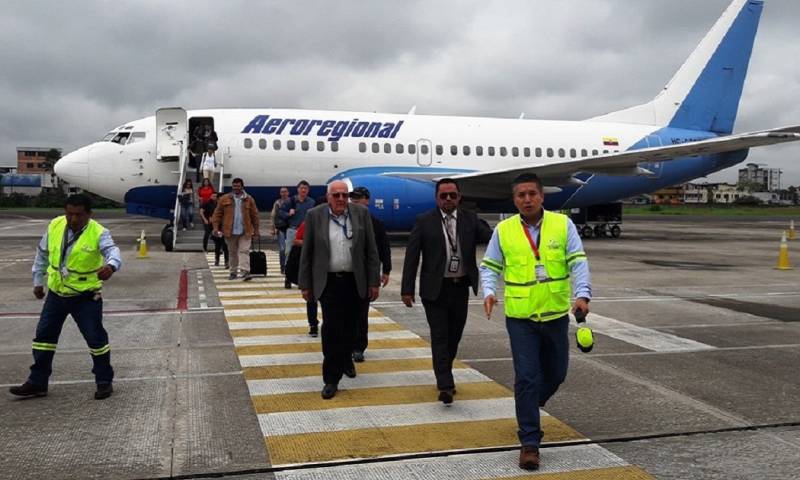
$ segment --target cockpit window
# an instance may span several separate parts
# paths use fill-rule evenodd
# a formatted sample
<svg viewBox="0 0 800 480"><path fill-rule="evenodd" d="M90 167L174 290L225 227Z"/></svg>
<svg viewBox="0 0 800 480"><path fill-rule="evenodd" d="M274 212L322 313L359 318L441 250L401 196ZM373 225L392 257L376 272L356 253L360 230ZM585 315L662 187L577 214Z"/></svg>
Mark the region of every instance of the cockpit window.
<svg viewBox="0 0 800 480"><path fill-rule="evenodd" d="M128 140L127 144L129 145L135 143L144 141L146 136L145 132L133 132Z"/></svg>
<svg viewBox="0 0 800 480"><path fill-rule="evenodd" d="M117 143L121 145L125 145L128 139L131 134L130 132L118 132L115 137L111 140L112 142Z"/></svg>
<svg viewBox="0 0 800 480"><path fill-rule="evenodd" d="M112 132L107 133L102 139L101 141L106 142L111 141L115 136L117 132L112 131Z"/></svg>

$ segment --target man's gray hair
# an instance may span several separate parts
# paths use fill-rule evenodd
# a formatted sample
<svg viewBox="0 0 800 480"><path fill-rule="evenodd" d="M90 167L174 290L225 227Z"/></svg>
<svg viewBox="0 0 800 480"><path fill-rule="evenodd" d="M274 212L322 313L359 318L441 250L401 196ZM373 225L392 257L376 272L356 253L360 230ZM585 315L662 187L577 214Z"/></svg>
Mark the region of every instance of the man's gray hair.
<svg viewBox="0 0 800 480"><path fill-rule="evenodd" d="M345 186L346 191L349 191L349 187L348 187L347 183L341 180L337 180L332 182L327 186L327 193L331 193L333 186L339 184Z"/></svg>

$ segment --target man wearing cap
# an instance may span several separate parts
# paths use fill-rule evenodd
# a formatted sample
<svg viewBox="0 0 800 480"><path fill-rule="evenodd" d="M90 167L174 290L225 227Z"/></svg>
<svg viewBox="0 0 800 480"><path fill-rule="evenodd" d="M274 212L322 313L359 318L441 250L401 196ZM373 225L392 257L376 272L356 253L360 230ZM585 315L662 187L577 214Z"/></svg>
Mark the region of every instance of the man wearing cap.
<svg viewBox="0 0 800 480"><path fill-rule="evenodd" d="M375 236L375 240L382 269L381 280L381 286L385 288L388 283L392 266L390 245L384 224L380 219L371 214L370 215ZM364 362L364 353L368 344L368 322L369 302L362 303L362 310L358 320L354 350L352 354L353 361L358 362ZM350 199L351 203L360 204L368 208L370 201L370 191L365 187L359 186L354 188L350 195Z"/></svg>

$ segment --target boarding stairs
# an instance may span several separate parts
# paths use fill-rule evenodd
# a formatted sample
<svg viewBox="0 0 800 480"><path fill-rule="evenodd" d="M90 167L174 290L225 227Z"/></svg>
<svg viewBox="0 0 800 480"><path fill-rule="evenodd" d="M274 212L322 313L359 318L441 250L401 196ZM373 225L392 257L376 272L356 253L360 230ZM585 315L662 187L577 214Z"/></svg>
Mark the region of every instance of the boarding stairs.
<svg viewBox="0 0 800 480"><path fill-rule="evenodd" d="M189 167L188 162L189 155L187 142L184 142L181 151L178 171L172 172L179 176L176 192L173 221L173 251L202 251L202 242L205 232L200 212L199 201L195 197L195 213L193 217L194 228L182 230L181 225L181 207L178 196L186 179L191 178L195 188L195 196L201 182L195 181L196 170ZM221 148L215 152L218 170L214 175L216 192L222 192L224 184L224 155ZM209 248L213 250L213 240L209 239Z"/></svg>

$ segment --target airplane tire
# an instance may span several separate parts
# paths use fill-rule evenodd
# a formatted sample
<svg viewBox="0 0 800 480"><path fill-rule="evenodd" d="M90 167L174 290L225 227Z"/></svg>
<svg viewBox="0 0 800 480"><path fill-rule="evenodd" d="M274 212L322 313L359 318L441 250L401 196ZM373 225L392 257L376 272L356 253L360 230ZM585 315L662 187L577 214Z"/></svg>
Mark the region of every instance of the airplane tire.
<svg viewBox="0 0 800 480"><path fill-rule="evenodd" d="M585 238L591 238L593 235L593 230L590 226L586 225L585 224L580 231L582 237Z"/></svg>
<svg viewBox="0 0 800 480"><path fill-rule="evenodd" d="M610 230L611 236L614 238L619 238L621 235L621 227L618 225L613 225Z"/></svg>
<svg viewBox="0 0 800 480"><path fill-rule="evenodd" d="M167 252L173 251L173 240L174 230L173 226L168 224L162 229L160 238L162 243L164 247Z"/></svg>

